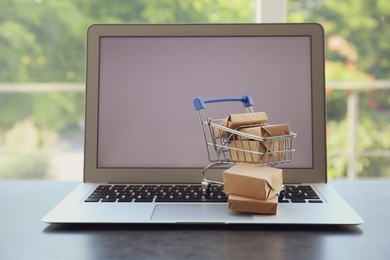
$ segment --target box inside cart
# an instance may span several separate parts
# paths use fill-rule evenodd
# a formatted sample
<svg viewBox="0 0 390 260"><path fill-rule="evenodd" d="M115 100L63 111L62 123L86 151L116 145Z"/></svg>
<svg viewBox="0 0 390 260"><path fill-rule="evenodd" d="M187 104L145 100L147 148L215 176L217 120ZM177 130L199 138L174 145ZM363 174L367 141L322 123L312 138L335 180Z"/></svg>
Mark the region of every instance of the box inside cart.
<svg viewBox="0 0 390 260"><path fill-rule="evenodd" d="M236 129L243 133L265 138L261 141L248 138L238 135L233 136L233 139L230 143L231 148L230 153L231 160L235 162L263 163L284 161L286 148L286 143L284 138L268 138L271 137L290 135L290 128L288 124L280 124L278 125L266 125L251 127L240 127Z"/></svg>
<svg viewBox="0 0 390 260"><path fill-rule="evenodd" d="M268 120L268 118L265 112L256 112L252 113L248 113L232 114L225 118L220 124L220 126L226 127L232 129L236 129L241 126L252 125L258 125L266 123ZM226 137L228 134L224 131L220 129L216 128L215 127L214 132L215 137Z"/></svg>

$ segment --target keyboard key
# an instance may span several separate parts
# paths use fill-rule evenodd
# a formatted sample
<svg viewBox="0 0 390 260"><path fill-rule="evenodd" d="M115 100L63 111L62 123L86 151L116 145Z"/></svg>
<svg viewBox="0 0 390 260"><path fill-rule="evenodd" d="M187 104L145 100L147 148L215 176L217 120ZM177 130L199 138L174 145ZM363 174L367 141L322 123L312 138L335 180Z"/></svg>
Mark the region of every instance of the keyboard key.
<svg viewBox="0 0 390 260"><path fill-rule="evenodd" d="M292 198L290 201L293 203L306 203L305 199L296 198Z"/></svg>
<svg viewBox="0 0 390 260"><path fill-rule="evenodd" d="M100 185L95 189L98 190L107 190L111 189L112 186L110 185Z"/></svg>
<svg viewBox="0 0 390 260"><path fill-rule="evenodd" d="M117 199L115 198L104 198L100 201L103 202L116 202Z"/></svg>
<svg viewBox="0 0 390 260"><path fill-rule="evenodd" d="M203 197L157 197L155 201L156 202L227 202L227 197L219 197L221 198L215 197L209 197L211 198Z"/></svg>
<svg viewBox="0 0 390 260"><path fill-rule="evenodd" d="M93 198L89 197L84 201L87 202L99 202L100 200L100 198Z"/></svg>
<svg viewBox="0 0 390 260"><path fill-rule="evenodd" d="M89 198L104 198L108 196L105 194L96 194L94 193L90 195Z"/></svg>
<svg viewBox="0 0 390 260"><path fill-rule="evenodd" d="M304 197L307 199L321 199L316 195L311 195L309 196Z"/></svg>
<svg viewBox="0 0 390 260"><path fill-rule="evenodd" d="M133 198L120 198L119 197L118 202L131 202L135 199Z"/></svg>
<svg viewBox="0 0 390 260"><path fill-rule="evenodd" d="M155 202L185 202L186 200L186 198L180 197L172 197L168 196L170 197L157 197L155 200Z"/></svg>

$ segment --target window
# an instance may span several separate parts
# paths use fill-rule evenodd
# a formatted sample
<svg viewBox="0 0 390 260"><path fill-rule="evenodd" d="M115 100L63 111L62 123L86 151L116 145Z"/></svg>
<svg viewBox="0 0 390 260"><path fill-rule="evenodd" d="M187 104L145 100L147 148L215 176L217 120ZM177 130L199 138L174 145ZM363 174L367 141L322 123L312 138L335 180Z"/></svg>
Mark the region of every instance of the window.
<svg viewBox="0 0 390 260"><path fill-rule="evenodd" d="M83 139L85 48L85 35L88 25L95 23L151 23L174 22L254 22L255 12L255 0L226 0L216 1L200 0L194 1L184 0L150 1L137 0L128 2L120 0L108 1L101 0L89 1L21 0L15 1L1 0L0 23L0 61L0 179L38 179L81 180L83 167Z"/></svg>
<svg viewBox="0 0 390 260"><path fill-rule="evenodd" d="M188 22L279 22L287 11L286 22L319 22L324 26L326 34L328 121L329 174L331 178L389 177L390 139L388 135L390 124L390 81L389 36L390 2L383 0L350 0L346 1L328 0L280 0L276 1L248 0L199 0L131 1L115 0L111 1L97 0L93 1L17 0L0 0L2 7L0 11L0 129L0 179L36 179L81 180L83 167L83 135L85 52L85 31L91 23L155 23Z"/></svg>
<svg viewBox="0 0 390 260"><path fill-rule="evenodd" d="M387 25L390 18L390 2L385 0L374 0L370 1L358 0L339 1L335 0L288 0L288 22L319 22L325 27L326 47L327 118L328 148L328 170L330 178L343 178L354 179L358 178L389 177L390 161L390 140L389 136L390 124L390 35L390 29Z"/></svg>

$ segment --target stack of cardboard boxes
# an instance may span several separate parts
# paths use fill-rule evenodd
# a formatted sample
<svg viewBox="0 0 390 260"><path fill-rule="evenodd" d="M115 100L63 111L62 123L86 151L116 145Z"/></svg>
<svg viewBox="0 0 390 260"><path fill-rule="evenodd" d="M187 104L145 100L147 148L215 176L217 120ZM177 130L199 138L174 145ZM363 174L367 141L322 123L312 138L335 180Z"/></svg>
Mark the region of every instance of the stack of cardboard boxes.
<svg viewBox="0 0 390 260"><path fill-rule="evenodd" d="M282 171L283 170L262 165L269 163L279 162L284 160L285 153L284 152L285 142L283 138L268 138L273 137L288 135L290 134L290 129L288 124L271 125L266 124L268 117L264 112L259 112L255 113L249 113L229 115L226 119L222 121L221 125L241 132L247 135L228 135L223 131L219 131L214 134L217 136L223 136L229 139L230 147L230 160L239 163L223 172L225 193L229 194L228 203L228 209L244 212L276 215L278 203L278 194L283 190ZM263 137L261 141L250 138L250 135Z"/></svg>
<svg viewBox="0 0 390 260"><path fill-rule="evenodd" d="M278 195L283 188L282 177L282 170L275 168L246 163L240 163L224 171L223 175L224 187L225 193L229 194L228 201L228 209L244 212L277 215Z"/></svg>

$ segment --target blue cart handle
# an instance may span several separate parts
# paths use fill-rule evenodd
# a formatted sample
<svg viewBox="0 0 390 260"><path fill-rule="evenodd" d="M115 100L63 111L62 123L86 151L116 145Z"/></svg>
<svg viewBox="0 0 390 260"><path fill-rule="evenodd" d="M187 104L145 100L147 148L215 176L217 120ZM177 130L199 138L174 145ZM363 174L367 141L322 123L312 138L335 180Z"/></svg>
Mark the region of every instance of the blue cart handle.
<svg viewBox="0 0 390 260"><path fill-rule="evenodd" d="M200 97L198 97L194 98L193 103L196 110L206 109L205 108L205 104L208 103L222 102L233 101L239 101L243 103L244 107L248 107L253 106L253 102L252 97L251 95L244 95L244 96L236 98L233 97L221 98L204 99Z"/></svg>

